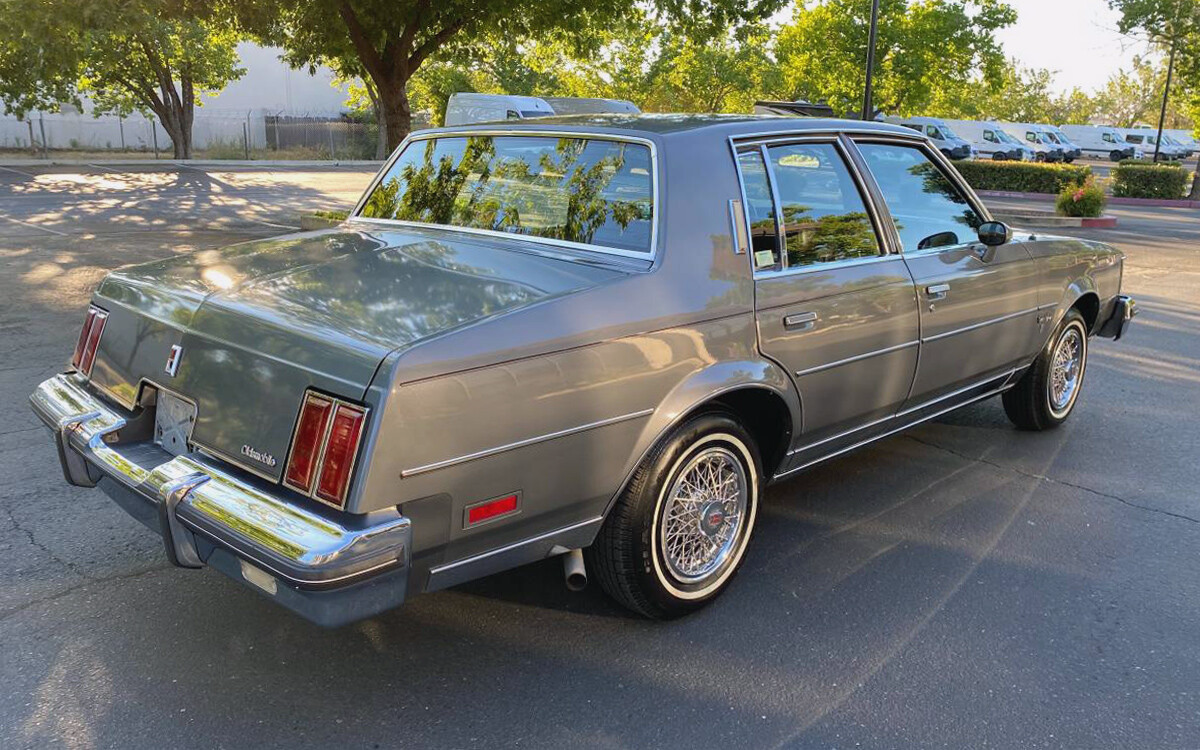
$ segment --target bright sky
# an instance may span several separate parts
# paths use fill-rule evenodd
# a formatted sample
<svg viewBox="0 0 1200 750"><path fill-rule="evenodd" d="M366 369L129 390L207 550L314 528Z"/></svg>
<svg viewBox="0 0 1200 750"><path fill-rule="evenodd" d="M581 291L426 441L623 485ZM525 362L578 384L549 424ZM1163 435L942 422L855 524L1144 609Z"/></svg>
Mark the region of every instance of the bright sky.
<svg viewBox="0 0 1200 750"><path fill-rule="evenodd" d="M1089 91L1101 87L1111 75L1121 69L1131 67L1133 56L1147 52L1145 44L1121 35L1116 29L1119 14L1112 11L1105 0L1006 0L1019 14L1017 23L999 32L998 37L1008 55L1017 58L1026 66L1056 71L1055 86L1060 92L1077 86Z"/></svg>

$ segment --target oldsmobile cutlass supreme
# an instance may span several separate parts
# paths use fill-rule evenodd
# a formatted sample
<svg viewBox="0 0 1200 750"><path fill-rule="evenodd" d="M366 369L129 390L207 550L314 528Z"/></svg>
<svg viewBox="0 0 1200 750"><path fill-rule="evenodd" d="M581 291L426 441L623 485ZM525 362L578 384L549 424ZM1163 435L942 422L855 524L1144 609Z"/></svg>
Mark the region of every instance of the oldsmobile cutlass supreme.
<svg viewBox="0 0 1200 750"><path fill-rule="evenodd" d="M31 398L34 411L52 428L68 483L99 487L164 539L167 558L181 567L210 566L318 624L336 625L373 615L418 594L562 554L572 583L590 572L613 598L642 615L665 619L694 611L722 593L743 561L766 484L959 407L999 394L1011 421L1027 431L1054 428L1070 416L1083 385L1091 336L1121 337L1137 306L1121 292L1123 254L1101 243L1011 230L992 216L943 156L922 136L900 126L831 120L679 116L540 119L536 124L432 130L414 134L393 154L344 224L329 230L248 243L114 271L95 290L69 370L41 384Z"/></svg>

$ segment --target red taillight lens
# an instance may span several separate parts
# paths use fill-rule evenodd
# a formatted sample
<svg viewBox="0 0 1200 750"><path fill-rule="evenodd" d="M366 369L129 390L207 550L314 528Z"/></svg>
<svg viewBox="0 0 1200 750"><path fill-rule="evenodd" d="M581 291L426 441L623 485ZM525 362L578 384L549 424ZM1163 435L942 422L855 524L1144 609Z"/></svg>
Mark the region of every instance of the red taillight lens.
<svg viewBox="0 0 1200 750"><path fill-rule="evenodd" d="M309 393L304 402L285 474L285 483L307 494L311 488L318 458L333 404L331 400Z"/></svg>
<svg viewBox="0 0 1200 750"><path fill-rule="evenodd" d="M72 360L73 365L81 372L86 375L90 374L107 317L108 313L96 307L90 307L84 327L76 348L76 355Z"/></svg>
<svg viewBox="0 0 1200 750"><path fill-rule="evenodd" d="M340 402L336 408L322 460L322 464L316 492L318 498L339 506L344 505L346 493L364 422L364 414L362 410Z"/></svg>
<svg viewBox="0 0 1200 750"><path fill-rule="evenodd" d="M93 307L89 307L86 318L77 342L71 362L74 367L79 368L81 363L83 352L90 333L91 328L98 310Z"/></svg>

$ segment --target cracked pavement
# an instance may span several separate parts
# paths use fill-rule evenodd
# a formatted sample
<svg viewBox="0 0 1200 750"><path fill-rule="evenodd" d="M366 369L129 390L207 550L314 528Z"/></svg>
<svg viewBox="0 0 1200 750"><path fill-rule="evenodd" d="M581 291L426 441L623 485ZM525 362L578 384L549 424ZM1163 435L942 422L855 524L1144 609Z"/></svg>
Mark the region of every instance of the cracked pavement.
<svg viewBox="0 0 1200 750"><path fill-rule="evenodd" d="M431 746L763 747L1195 747L1200 741L1200 527L1200 218L1194 210L1111 208L1121 222L1117 230L1056 230L1116 243L1128 253L1124 287L1138 298L1143 313L1120 343L1096 339L1077 411L1063 429L1033 435L1012 430L996 398L949 415L771 487L745 566L728 594L706 611L676 623L650 623L627 616L593 586L578 595L566 591L554 560L415 599L400 609L334 632L310 626L212 571L183 571L166 565L160 542L99 492L65 486L50 437L27 409L26 394L68 358L93 284L112 266L279 233L301 210L349 206L371 175L362 168L99 169L0 167L0 673L0 746L7 748Z"/></svg>

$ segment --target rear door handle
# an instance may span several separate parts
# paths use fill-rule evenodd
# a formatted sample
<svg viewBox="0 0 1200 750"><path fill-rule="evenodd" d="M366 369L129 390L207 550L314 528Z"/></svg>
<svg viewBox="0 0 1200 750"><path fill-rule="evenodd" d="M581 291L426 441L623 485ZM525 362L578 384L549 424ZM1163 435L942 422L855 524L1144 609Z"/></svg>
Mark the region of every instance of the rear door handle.
<svg viewBox="0 0 1200 750"><path fill-rule="evenodd" d="M950 285L946 283L931 285L926 287L925 290L927 297L931 300L937 300L944 299L947 295L950 289Z"/></svg>
<svg viewBox="0 0 1200 750"><path fill-rule="evenodd" d="M787 315L783 319L784 327L791 330L809 330L815 327L815 324L818 318L817 314L813 312L804 312Z"/></svg>

